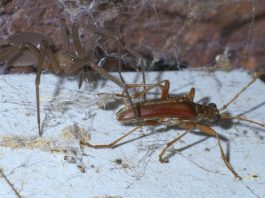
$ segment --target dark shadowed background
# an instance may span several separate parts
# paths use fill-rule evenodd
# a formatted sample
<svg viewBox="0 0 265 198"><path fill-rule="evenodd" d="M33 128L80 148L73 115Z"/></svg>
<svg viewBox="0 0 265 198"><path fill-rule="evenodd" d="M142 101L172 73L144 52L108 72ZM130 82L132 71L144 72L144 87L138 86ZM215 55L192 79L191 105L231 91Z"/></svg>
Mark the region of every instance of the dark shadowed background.
<svg viewBox="0 0 265 198"><path fill-rule="evenodd" d="M118 44L109 38L102 36L95 37L92 26L107 30L117 36L120 28L124 43L138 53L145 62L147 70L175 70L180 66L189 67L203 67L228 70L239 67L254 70L264 67L265 53L264 47L265 39L265 0L220 0L212 1L208 0L198 1L192 0L184 1L162 0L158 1L114 0L104 0L100 1L84 0L0 0L0 39L2 40L17 32L24 31L42 32L50 36L55 41L57 48L61 49L60 27L59 22L60 18L64 18L69 26L74 22L79 23L81 39L85 45L94 46L97 42L109 53L117 53ZM110 71L117 71L117 62L111 61L104 67ZM139 60L131 60L132 65ZM129 69L124 66L124 70Z"/></svg>

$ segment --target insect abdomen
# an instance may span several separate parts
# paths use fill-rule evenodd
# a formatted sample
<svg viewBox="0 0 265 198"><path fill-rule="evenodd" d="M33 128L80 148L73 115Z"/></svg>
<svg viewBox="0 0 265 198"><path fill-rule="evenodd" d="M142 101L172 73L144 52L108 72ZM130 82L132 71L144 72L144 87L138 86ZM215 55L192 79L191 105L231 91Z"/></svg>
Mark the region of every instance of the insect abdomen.
<svg viewBox="0 0 265 198"><path fill-rule="evenodd" d="M192 105L184 103L169 103L153 104L149 104L137 103L136 102L135 107L139 114L139 118L143 120L156 120L162 118L177 118L183 120L194 120L196 117L196 112ZM123 123L131 123L136 121L135 117L134 112L131 107L127 108L123 108L119 111L117 113L117 120Z"/></svg>

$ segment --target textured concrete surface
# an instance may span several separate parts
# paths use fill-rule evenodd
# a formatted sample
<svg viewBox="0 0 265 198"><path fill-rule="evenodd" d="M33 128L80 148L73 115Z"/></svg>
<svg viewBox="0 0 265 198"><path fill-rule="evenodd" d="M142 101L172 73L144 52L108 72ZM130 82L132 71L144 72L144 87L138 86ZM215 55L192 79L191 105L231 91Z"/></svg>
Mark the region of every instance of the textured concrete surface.
<svg viewBox="0 0 265 198"><path fill-rule="evenodd" d="M64 79L48 74L44 74L41 81L41 123L44 133L43 137L38 137L37 132L34 75L8 75L0 76L0 168L22 197L167 197L242 197L251 198L265 196L264 151L264 128L244 122L228 121L212 126L220 135L224 136L228 141L221 141L225 151L229 153L231 163L242 178L241 182L235 179L222 162L216 139L201 135L198 131L188 134L172 147L167 154L171 155L167 164L161 164L158 160L158 156L166 143L185 132L173 126L143 127L141 131L135 132L125 139L123 144L114 149L103 149L99 150L83 147L79 144L80 140L98 144L111 142L134 127L122 125L115 120L115 113L120 107L118 102L112 102L104 108L100 108L96 105L101 101L97 93L120 93L120 89L111 83L99 81L95 84L86 84L78 91L78 82L72 79ZM213 73L189 70L181 72L147 73L147 82L153 83L163 79L168 79L171 83L170 94L187 93L192 86L196 88L195 101L202 103L215 102L219 108L235 95L245 84L251 80L251 76L244 71L220 72ZM258 80L233 103L229 107L227 111L234 115L242 115L254 120L264 122L265 118L264 94L265 84ZM3 177L0 177L0 198L16 197L14 192ZM123 75L128 83L140 82L140 76L133 73L128 73ZM159 97L158 93L154 91L147 97Z"/></svg>

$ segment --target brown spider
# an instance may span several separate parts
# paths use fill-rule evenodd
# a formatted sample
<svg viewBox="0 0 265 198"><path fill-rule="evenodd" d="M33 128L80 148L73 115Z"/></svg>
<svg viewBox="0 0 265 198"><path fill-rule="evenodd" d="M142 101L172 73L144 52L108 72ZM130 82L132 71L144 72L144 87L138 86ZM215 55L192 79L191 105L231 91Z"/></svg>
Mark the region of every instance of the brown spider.
<svg viewBox="0 0 265 198"><path fill-rule="evenodd" d="M63 42L63 50L54 51L54 44L51 38L44 34L33 32L22 32L16 33L8 38L9 39L0 42L0 61L6 61L8 64L12 62L13 66L20 66L21 64L32 65L36 65L37 70L35 84L36 88L37 118L38 130L40 137L43 133L40 126L40 113L39 90L40 78L42 69L45 69L56 74L73 75L79 75L79 89L81 86L85 76L86 68L91 68L103 77L112 81L125 90L126 94L130 98L129 94L127 90L127 86L122 78L120 80L111 75L102 68L98 66L98 62L95 57L91 56L88 52L85 51L81 44L78 32L78 26L75 22L72 26L72 33L73 45L75 49L75 54L69 50L69 40L65 20L60 20L61 28L61 35ZM136 118L138 114L135 112Z"/></svg>

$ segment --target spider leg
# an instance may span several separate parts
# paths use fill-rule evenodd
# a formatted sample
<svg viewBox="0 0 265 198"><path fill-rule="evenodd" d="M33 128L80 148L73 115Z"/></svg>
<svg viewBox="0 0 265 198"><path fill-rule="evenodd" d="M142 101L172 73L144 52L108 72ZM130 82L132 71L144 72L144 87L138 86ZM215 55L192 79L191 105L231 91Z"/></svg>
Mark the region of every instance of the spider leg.
<svg viewBox="0 0 265 198"><path fill-rule="evenodd" d="M83 47L82 47L78 32L78 24L74 23L72 26L72 34L74 47L76 51L77 56L81 59L84 59L86 55L86 53ZM79 87L80 89L83 83L84 77L85 79L85 72L84 67L85 65L80 66L84 68L80 68L79 75Z"/></svg>
<svg viewBox="0 0 265 198"><path fill-rule="evenodd" d="M74 23L72 27L72 31L73 41L74 46L78 57L83 58L85 57L85 52L81 45L81 43L78 33L78 24Z"/></svg>
<svg viewBox="0 0 265 198"><path fill-rule="evenodd" d="M22 49L20 49L16 46L9 46L5 48L0 52L0 61L5 61L10 58L19 53L22 52Z"/></svg>
<svg viewBox="0 0 265 198"><path fill-rule="evenodd" d="M60 25L61 35L63 43L63 50L67 51L69 49L69 45L68 30L66 25L66 21L64 19L60 19Z"/></svg>
<svg viewBox="0 0 265 198"><path fill-rule="evenodd" d="M52 51L50 46L49 45L46 41L42 41L41 43L41 47L43 52L43 54L45 54L48 59L50 63L51 64L47 66L51 68L48 69L52 71L56 74L58 74L63 73L62 69L61 69L57 59ZM44 61L44 56L43 58L42 65L45 60Z"/></svg>
<svg viewBox="0 0 265 198"><path fill-rule="evenodd" d="M87 65L92 68L92 69L98 73L103 77L106 79L110 80L122 88L126 88L126 85L118 79L110 74L102 68L97 66L97 63L88 59L80 59L73 64L72 68L72 72L74 73L78 71L79 69L85 65Z"/></svg>
<svg viewBox="0 0 265 198"><path fill-rule="evenodd" d="M6 43L7 47L3 48L1 52L0 53L0 61L7 61L7 65L9 66L8 62L13 60L11 59L17 56L27 51L33 55L35 57L39 56L38 55L38 49L33 45L29 43L18 44L10 43Z"/></svg>
<svg viewBox="0 0 265 198"><path fill-rule="evenodd" d="M84 72L79 72L79 90L81 88L84 80Z"/></svg>
<svg viewBox="0 0 265 198"><path fill-rule="evenodd" d="M40 80L42 68L44 60L44 56L45 50L43 45L41 44L40 48L40 52L38 58L39 58L37 66L36 78L35 81L36 96L37 110L37 120L39 136L41 136L43 135L43 131L41 130L40 123L40 105L39 88Z"/></svg>
<svg viewBox="0 0 265 198"><path fill-rule="evenodd" d="M46 41L42 41L40 47L39 53L37 54L38 60L36 76L35 83L36 89L36 93L37 111L37 119L39 135L42 136L43 132L41 131L40 122L40 101L39 92L39 88L41 73L43 66L45 56L47 57L51 64L51 68L50 69L56 73L58 73L57 74L62 72L59 65L57 60L49 45Z"/></svg>
<svg viewBox="0 0 265 198"><path fill-rule="evenodd" d="M37 71L35 82L36 90L36 95L37 111L37 115L38 131L40 136L42 135L40 127L40 116L39 93L39 86L40 80L41 68L44 60L44 52L42 46L40 50L40 51L33 45L29 43L25 43L16 47L16 50L20 50L17 52L21 52L26 49L33 54L32 55L38 58Z"/></svg>
<svg viewBox="0 0 265 198"><path fill-rule="evenodd" d="M20 45L19 45L18 49L23 50L27 49L28 50L32 53L32 55L38 58L37 69L36 77L35 81L36 97L37 114L37 118L38 130L40 137L42 134L40 124L40 109L39 92L40 76L41 74L42 66L44 62L44 47L42 43L39 51L35 46L30 43L25 43Z"/></svg>

